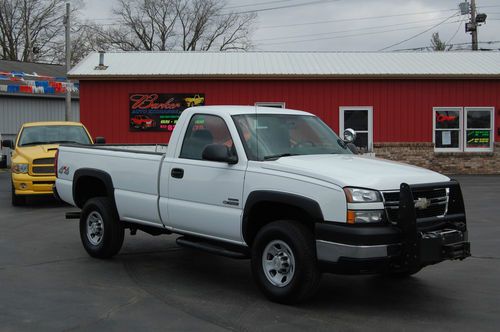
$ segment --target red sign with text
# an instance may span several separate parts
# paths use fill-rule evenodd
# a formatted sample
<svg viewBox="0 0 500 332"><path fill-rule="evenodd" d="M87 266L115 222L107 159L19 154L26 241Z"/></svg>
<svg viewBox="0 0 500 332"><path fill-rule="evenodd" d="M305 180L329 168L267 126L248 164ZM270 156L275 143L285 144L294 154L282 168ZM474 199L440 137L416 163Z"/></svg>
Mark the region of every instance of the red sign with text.
<svg viewBox="0 0 500 332"><path fill-rule="evenodd" d="M130 131L165 131L172 132L180 115L184 109L195 106L200 106L205 104L205 95L201 93L165 94L166 93L133 93L129 95Z"/></svg>

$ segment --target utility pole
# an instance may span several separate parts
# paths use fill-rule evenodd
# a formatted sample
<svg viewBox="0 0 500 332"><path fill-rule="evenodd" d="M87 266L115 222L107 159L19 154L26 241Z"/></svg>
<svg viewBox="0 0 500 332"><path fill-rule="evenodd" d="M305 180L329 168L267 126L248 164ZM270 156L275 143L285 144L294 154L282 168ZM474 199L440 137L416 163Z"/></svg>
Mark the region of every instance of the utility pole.
<svg viewBox="0 0 500 332"><path fill-rule="evenodd" d="M483 13L477 13L476 0L471 0L470 7L468 1L466 0L458 5L461 11L461 15L465 15L470 14L470 21L466 23L465 28L466 33L470 32L472 37L472 50L477 52L478 48L478 37L477 30L479 26L486 23L487 15Z"/></svg>
<svg viewBox="0 0 500 332"><path fill-rule="evenodd" d="M477 52L478 48L478 39L477 32L476 13L476 2L475 0L471 0L471 22L472 29L471 33L472 39L472 50Z"/></svg>
<svg viewBox="0 0 500 332"><path fill-rule="evenodd" d="M66 69L67 75L71 68L71 50L70 31L71 27L70 20L70 4L68 1L66 4L66 15L64 19L65 29L65 40L66 62ZM67 76L66 81L67 84L66 89L66 99L65 116L65 120L68 121L72 120L71 103L71 92L68 86L70 82Z"/></svg>

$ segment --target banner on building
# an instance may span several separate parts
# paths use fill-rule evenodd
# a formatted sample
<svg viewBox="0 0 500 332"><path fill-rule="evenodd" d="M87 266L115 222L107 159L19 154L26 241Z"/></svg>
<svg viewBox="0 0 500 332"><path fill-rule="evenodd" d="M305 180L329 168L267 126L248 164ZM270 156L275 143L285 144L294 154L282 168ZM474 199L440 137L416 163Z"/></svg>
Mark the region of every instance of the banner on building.
<svg viewBox="0 0 500 332"><path fill-rule="evenodd" d="M174 129L178 119L183 110L189 107L205 105L205 97L203 93L165 94L167 93L131 93L129 96L129 125L130 131L165 131L170 132Z"/></svg>

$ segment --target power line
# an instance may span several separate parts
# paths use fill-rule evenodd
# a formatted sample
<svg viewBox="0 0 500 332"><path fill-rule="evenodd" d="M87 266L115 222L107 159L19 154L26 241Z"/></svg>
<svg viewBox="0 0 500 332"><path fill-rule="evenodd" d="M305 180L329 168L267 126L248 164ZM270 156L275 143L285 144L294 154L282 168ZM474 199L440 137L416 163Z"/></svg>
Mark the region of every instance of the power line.
<svg viewBox="0 0 500 332"><path fill-rule="evenodd" d="M441 20L445 17L441 17L437 18L429 19L424 20L412 21L401 23L386 25L370 26L362 28L343 30L339 30L332 32L328 32L308 34L299 35L283 37L268 38L264 39L257 40L257 42L262 41L289 39L307 37L325 35L329 35L341 33L358 31L369 30L379 28L384 28L398 26L407 25L417 23L429 22L432 21Z"/></svg>
<svg viewBox="0 0 500 332"><path fill-rule="evenodd" d="M258 29L267 29L280 28L300 26L309 25L313 25L329 23L342 22L349 22L359 20L367 20L376 19L397 17L408 16L412 16L426 14L434 14L438 12L449 12L451 11L456 12L456 9L445 9L441 10L421 12L403 13L389 15L377 16L358 17L341 19L330 20L307 22L308 23L288 24L281 25L263 26Z"/></svg>
<svg viewBox="0 0 500 332"><path fill-rule="evenodd" d="M290 0L277 0L273 1L268 1L255 3L251 4L241 5L237 5L225 7L223 8L226 9L238 8L249 7L260 6L270 4L279 3L290 2Z"/></svg>
<svg viewBox="0 0 500 332"><path fill-rule="evenodd" d="M407 48L403 49L399 49L393 50L394 52L401 51L413 51L420 50L429 49L432 47L430 46L422 46L424 47ZM480 44L495 44L500 43L500 40L496 41L491 41L477 42ZM451 46L455 46L470 45L473 43L471 42L463 42L465 43L460 43L450 44Z"/></svg>
<svg viewBox="0 0 500 332"><path fill-rule="evenodd" d="M313 1L305 3L293 4L266 8L260 9L250 10L238 12L222 13L215 16L220 16L236 14L245 14L256 13L260 12L276 10L281 9L285 9L299 7L313 5L332 2L341 1L339 0L316 0L318 1Z"/></svg>
<svg viewBox="0 0 500 332"><path fill-rule="evenodd" d="M458 26L457 30L455 32L449 39L446 43L447 44L448 44L455 38L459 31L462 25L467 19L468 18L465 18L461 20L459 25Z"/></svg>
<svg viewBox="0 0 500 332"><path fill-rule="evenodd" d="M388 49L406 42L419 36L443 24L452 18L457 16L460 14L458 13L454 13L454 14L450 16L441 22L428 28L425 30L417 34L405 39L401 41L388 46L383 48L377 51L383 51Z"/></svg>
<svg viewBox="0 0 500 332"><path fill-rule="evenodd" d="M305 42L319 41L345 38L362 36L371 35L381 34L384 33L416 29L421 28L421 26L416 26L414 27L402 28L386 30L371 32L347 35L324 38L305 39L288 41L275 43L262 43L259 45L279 45L292 43ZM460 21L454 21L452 22L447 22L450 23L456 23Z"/></svg>

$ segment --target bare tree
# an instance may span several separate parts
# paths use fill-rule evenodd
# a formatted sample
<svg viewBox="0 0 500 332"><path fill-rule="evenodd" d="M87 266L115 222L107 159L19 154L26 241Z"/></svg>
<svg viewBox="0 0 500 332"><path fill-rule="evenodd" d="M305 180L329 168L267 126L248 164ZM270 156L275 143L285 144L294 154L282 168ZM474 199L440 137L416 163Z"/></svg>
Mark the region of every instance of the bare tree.
<svg viewBox="0 0 500 332"><path fill-rule="evenodd" d="M82 22L74 15L72 15L71 38L71 64L75 65L91 52L104 50L108 41L106 37L102 35L102 30L97 24L88 22ZM53 47L52 49L53 53L51 62L64 64L66 60L64 39L62 37L52 43Z"/></svg>
<svg viewBox="0 0 500 332"><path fill-rule="evenodd" d="M100 28L98 33L110 49L128 50L145 50L149 51L180 50L188 51L216 49L220 51L238 49L245 50L251 47L250 37L252 25L256 17L256 14L240 14L232 12L224 12L225 1L209 0L119 0L118 7L113 10L118 19L117 25L109 28Z"/></svg>
<svg viewBox="0 0 500 332"><path fill-rule="evenodd" d="M189 51L201 50L206 51L215 48L221 51L235 49L245 50L251 48L250 36L252 24L256 17L256 14L239 14L232 12L224 13L225 2L214 0L176 0L176 7L179 19L181 43L182 50Z"/></svg>
<svg viewBox="0 0 500 332"><path fill-rule="evenodd" d="M434 51L449 51L454 46L452 45L448 45L440 39L439 33L437 32L436 32L432 34L431 42L431 46Z"/></svg>
<svg viewBox="0 0 500 332"><path fill-rule="evenodd" d="M55 50L54 46L63 34L64 28L62 21L64 13L65 0L1 0L0 5L0 54L3 59L27 61L38 61L42 60L53 59Z"/></svg>

